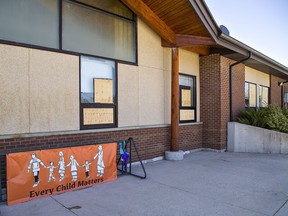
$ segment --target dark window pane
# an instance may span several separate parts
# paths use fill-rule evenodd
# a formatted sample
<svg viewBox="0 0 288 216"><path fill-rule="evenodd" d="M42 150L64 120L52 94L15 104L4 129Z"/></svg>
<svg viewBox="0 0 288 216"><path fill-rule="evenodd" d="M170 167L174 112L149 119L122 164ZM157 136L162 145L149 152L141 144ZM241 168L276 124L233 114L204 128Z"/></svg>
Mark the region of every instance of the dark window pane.
<svg viewBox="0 0 288 216"><path fill-rule="evenodd" d="M92 6L112 13L121 16L131 19L133 19L133 13L124 5L118 0L78 0L78 1Z"/></svg>
<svg viewBox="0 0 288 216"><path fill-rule="evenodd" d="M27 1L19 0L0 0L0 39L16 42L29 44L36 45L53 48L58 48L59 43L58 24L58 0L31 0Z"/></svg>
<svg viewBox="0 0 288 216"><path fill-rule="evenodd" d="M66 50L100 56L132 62L136 62L136 50L134 30L134 24L132 21L128 21L114 17L82 5L73 3L65 0L63 3L63 42L63 49Z"/></svg>

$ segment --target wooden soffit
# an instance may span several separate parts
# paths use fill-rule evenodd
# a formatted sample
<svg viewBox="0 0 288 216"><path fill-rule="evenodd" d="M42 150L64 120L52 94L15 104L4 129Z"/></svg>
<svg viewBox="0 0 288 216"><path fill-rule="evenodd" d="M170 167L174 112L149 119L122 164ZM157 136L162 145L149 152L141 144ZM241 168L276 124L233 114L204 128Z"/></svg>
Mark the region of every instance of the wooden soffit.
<svg viewBox="0 0 288 216"><path fill-rule="evenodd" d="M181 47L187 50L198 53L202 55L209 55L209 47L216 45L215 41L212 38L195 11L189 0L163 0L159 1L153 0L120 0L125 4L140 18L156 32L159 34L162 39L162 46L167 47Z"/></svg>
<svg viewBox="0 0 288 216"><path fill-rule="evenodd" d="M176 39L176 36L173 30L162 20L158 17L156 13L141 0L120 0L129 7L135 13L156 32L160 35L162 39L163 39L169 43L175 43Z"/></svg>

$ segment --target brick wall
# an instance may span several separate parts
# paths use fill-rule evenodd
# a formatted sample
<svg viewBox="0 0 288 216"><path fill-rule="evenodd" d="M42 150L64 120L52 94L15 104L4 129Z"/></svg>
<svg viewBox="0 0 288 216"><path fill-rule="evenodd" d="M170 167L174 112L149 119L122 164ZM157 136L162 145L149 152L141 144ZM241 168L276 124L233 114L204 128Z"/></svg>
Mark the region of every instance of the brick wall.
<svg viewBox="0 0 288 216"><path fill-rule="evenodd" d="M232 107L233 117L233 121L237 121L236 120L239 115L241 111L245 110L245 65L243 64L239 64L233 67L233 76L232 80L233 90L232 89L233 95L233 103ZM232 64L233 63L230 59L230 64Z"/></svg>
<svg viewBox="0 0 288 216"><path fill-rule="evenodd" d="M160 156L164 156L164 152L170 149L170 126L162 127L148 128L125 130L118 130L101 132L87 133L67 134L63 135L39 136L20 138L0 139L0 151L4 154L10 153L58 148L78 146L114 142L132 137L136 144L142 160L154 158ZM202 124L195 124L191 125L180 125L180 150L190 150L202 147ZM0 157L0 164L2 188L6 188L6 166L5 157ZM133 157L136 161L136 156Z"/></svg>
<svg viewBox="0 0 288 216"><path fill-rule="evenodd" d="M203 123L203 147L217 149L225 149L227 144L227 123L230 119L230 106L229 102L230 98L229 93L229 67L234 61L219 55L220 54L212 54L214 55L204 56L200 58L200 90L201 112L201 120ZM241 110L245 109L245 92L244 88L245 80L245 66L242 64L233 67L233 75L232 79L233 85L233 118L235 120Z"/></svg>
<svg viewBox="0 0 288 216"><path fill-rule="evenodd" d="M281 106L281 88L282 87L278 86L278 82L281 82L286 81L278 77L271 75L270 78L270 102L272 105L276 105ZM288 87L287 83L283 85L287 88Z"/></svg>
<svg viewBox="0 0 288 216"><path fill-rule="evenodd" d="M200 148L202 148L202 124L199 124L195 125L181 125L180 128L180 150L185 150L183 151L190 150Z"/></svg>
<svg viewBox="0 0 288 216"><path fill-rule="evenodd" d="M219 127L220 133L220 148L218 149L225 149L227 144L227 123L230 119L230 108L229 79L229 66L231 62L231 60L227 58L221 56L220 59L220 110L220 114L219 112L220 120L220 129Z"/></svg>
<svg viewBox="0 0 288 216"><path fill-rule="evenodd" d="M203 123L203 135L202 139L204 148L208 148L221 149L221 136L220 131L221 125L221 99L220 94L221 90L220 73L220 54L212 54L214 55L204 56L200 57L200 111L201 115L200 116Z"/></svg>

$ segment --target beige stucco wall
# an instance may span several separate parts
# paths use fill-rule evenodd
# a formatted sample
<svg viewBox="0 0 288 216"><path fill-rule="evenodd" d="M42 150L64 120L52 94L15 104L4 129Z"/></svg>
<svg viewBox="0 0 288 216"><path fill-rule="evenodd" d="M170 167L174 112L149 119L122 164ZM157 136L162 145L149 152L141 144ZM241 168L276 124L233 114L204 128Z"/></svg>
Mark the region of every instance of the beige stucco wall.
<svg viewBox="0 0 288 216"><path fill-rule="evenodd" d="M139 125L143 125L164 124L164 96L164 71L160 69L154 68L149 68L143 67L139 67L139 81L140 79L139 86Z"/></svg>
<svg viewBox="0 0 288 216"><path fill-rule="evenodd" d="M39 132L75 130L79 130L79 57L51 52L6 45L0 45L0 78L1 82L0 89L0 135Z"/></svg>
<svg viewBox="0 0 288 216"><path fill-rule="evenodd" d="M130 65L118 64L118 127L129 126L134 126L139 125L139 74L138 67Z"/></svg>
<svg viewBox="0 0 288 216"><path fill-rule="evenodd" d="M164 103L165 98L164 95L165 90L164 85L165 85L164 78L163 48L161 45L161 38L146 25L145 23L138 19L138 66L118 64L118 127L164 124L164 118L165 114Z"/></svg>
<svg viewBox="0 0 288 216"><path fill-rule="evenodd" d="M62 131L69 130L79 130L79 57L75 56L31 49L30 52L30 132Z"/></svg>
<svg viewBox="0 0 288 216"><path fill-rule="evenodd" d="M28 49L5 45L0 45L0 96L0 135L4 134L25 133L29 131L29 77L28 73L29 57Z"/></svg>
<svg viewBox="0 0 288 216"><path fill-rule="evenodd" d="M143 67L152 68L163 69L163 48L161 45L161 38L153 31L140 19L138 19L138 65Z"/></svg>
<svg viewBox="0 0 288 216"><path fill-rule="evenodd" d="M196 109L197 117L197 121L200 121L200 80L199 73L200 75L199 64L199 55L182 49L180 49L179 52L179 72L183 74L193 75L196 76L197 100L197 111Z"/></svg>
<svg viewBox="0 0 288 216"><path fill-rule="evenodd" d="M245 66L245 81L268 87L270 87L270 78L269 74L264 73L260 71L253 69L249 67Z"/></svg>
<svg viewBox="0 0 288 216"><path fill-rule="evenodd" d="M138 66L118 64L118 127L163 124L170 124L171 112L171 49L161 47L161 38L144 23L138 18ZM197 120L200 116L199 109L200 90L199 85L199 55L180 49L179 53L180 61L180 72L183 73L197 76Z"/></svg>
<svg viewBox="0 0 288 216"><path fill-rule="evenodd" d="M171 83L171 72L172 56L171 58L172 52L170 48L164 48L163 50L164 54L163 58L164 68L164 90L165 88L164 97L164 123L166 124L170 124L171 122Z"/></svg>

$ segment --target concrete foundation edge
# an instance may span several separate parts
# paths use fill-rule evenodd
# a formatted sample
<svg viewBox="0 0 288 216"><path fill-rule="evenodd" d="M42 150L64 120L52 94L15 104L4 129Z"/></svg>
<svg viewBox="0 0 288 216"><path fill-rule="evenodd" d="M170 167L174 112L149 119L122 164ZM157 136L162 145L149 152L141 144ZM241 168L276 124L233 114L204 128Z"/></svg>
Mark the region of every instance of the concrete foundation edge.
<svg viewBox="0 0 288 216"><path fill-rule="evenodd" d="M175 161L183 160L184 158L184 152L181 150L174 152L170 151L165 151L165 158L166 160Z"/></svg>

